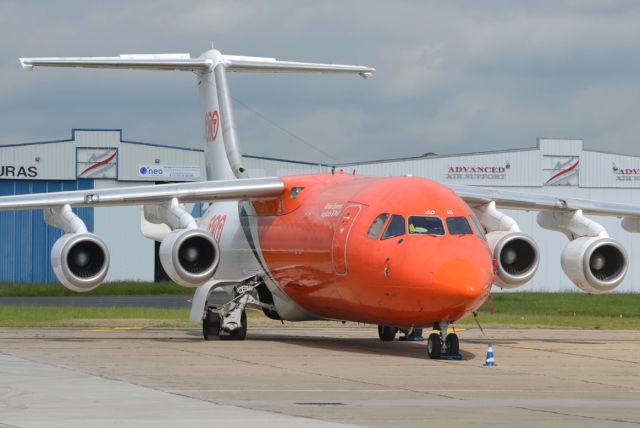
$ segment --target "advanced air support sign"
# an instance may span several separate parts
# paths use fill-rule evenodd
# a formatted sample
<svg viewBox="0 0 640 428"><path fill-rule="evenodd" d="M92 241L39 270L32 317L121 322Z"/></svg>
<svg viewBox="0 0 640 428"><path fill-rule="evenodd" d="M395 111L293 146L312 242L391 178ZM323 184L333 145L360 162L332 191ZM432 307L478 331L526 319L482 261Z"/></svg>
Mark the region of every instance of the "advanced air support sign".
<svg viewBox="0 0 640 428"><path fill-rule="evenodd" d="M453 165L448 167L446 177L447 180L505 180L508 171L510 168L508 161L505 166L487 165L489 166L459 165Z"/></svg>
<svg viewBox="0 0 640 428"><path fill-rule="evenodd" d="M166 180L197 180L201 178L201 170L199 166L173 166L153 164L146 165L139 165L138 172L138 176L142 178Z"/></svg>

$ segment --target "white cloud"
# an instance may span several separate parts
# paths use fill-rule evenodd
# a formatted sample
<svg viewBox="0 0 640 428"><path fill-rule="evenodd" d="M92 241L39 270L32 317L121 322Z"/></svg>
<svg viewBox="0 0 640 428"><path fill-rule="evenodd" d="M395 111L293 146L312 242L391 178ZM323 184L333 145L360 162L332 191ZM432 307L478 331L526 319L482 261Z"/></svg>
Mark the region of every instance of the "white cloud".
<svg viewBox="0 0 640 428"><path fill-rule="evenodd" d="M297 135L342 160L351 160L416 155L426 151L451 152L530 146L539 135L584 137L589 147L640 153L635 142L640 80L640 4L628 1L488 1L463 3L336 1L305 3L290 0L233 2L225 1L86 2L69 0L56 3L0 1L0 131L22 141L48 135L68 134L67 126L120 126L130 138L165 144L199 145L198 95L192 76L182 73L43 69L28 73L19 70L18 56L116 55L122 53L189 52L196 55L208 48L211 40L228 53L273 56L285 59L366 64L379 69L368 81L342 76L245 75L231 77L232 94ZM329 160L238 105L238 122L244 151L315 160Z"/></svg>

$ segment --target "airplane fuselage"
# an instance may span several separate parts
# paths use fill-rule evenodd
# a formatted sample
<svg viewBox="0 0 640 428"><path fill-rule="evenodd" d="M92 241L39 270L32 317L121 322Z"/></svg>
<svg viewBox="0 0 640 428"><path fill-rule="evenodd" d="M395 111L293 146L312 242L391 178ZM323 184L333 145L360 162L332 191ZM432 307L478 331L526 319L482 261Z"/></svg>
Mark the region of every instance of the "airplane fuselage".
<svg viewBox="0 0 640 428"><path fill-rule="evenodd" d="M280 198L261 202L227 202L212 204L203 217L201 226L208 228L220 243L222 260L216 276L223 278L242 278L254 272L264 272L280 317L293 320L323 318L405 327L430 326L441 320L455 321L477 309L487 296L494 279L494 268L489 249L470 208L449 189L433 181L415 177L384 178L337 173L282 178L287 188Z"/></svg>

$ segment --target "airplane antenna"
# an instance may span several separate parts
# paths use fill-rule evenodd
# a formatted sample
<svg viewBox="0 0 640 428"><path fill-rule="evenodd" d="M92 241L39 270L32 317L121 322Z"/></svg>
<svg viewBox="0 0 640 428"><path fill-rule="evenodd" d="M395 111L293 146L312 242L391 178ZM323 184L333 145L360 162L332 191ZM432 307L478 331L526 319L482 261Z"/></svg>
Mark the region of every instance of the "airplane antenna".
<svg viewBox="0 0 640 428"><path fill-rule="evenodd" d="M484 331L480 323L478 318L478 314L477 312L473 312L474 319L480 330L484 337L485 336L486 336Z"/></svg>

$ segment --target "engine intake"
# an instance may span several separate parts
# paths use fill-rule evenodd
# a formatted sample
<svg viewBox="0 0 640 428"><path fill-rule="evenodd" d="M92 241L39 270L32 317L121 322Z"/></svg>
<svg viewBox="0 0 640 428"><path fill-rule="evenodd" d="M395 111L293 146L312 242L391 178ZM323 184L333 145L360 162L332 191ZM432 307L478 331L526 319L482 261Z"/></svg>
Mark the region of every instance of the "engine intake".
<svg viewBox="0 0 640 428"><path fill-rule="evenodd" d="M104 280L108 271L110 259L108 249L103 240L91 233L67 233L57 240L51 250L51 263L55 274L59 281L67 288L76 292L88 292L98 287Z"/></svg>
<svg viewBox="0 0 640 428"><path fill-rule="evenodd" d="M497 275L495 284L503 288L515 288L520 286L532 279L539 265L539 252L535 242L531 237L518 232L496 231L487 234L487 240L494 260L497 260Z"/></svg>
<svg viewBox="0 0 640 428"><path fill-rule="evenodd" d="M577 287L589 293L604 293L612 290L620 284L626 275L628 267L628 258L624 246L611 238L583 237L571 241L562 252L561 263L564 272Z"/></svg>
<svg viewBox="0 0 640 428"><path fill-rule="evenodd" d="M212 278L218 266L220 258L219 244L207 233L200 229L176 229L166 236L161 242L159 253L161 263L167 274L174 282L186 287L198 287Z"/></svg>

